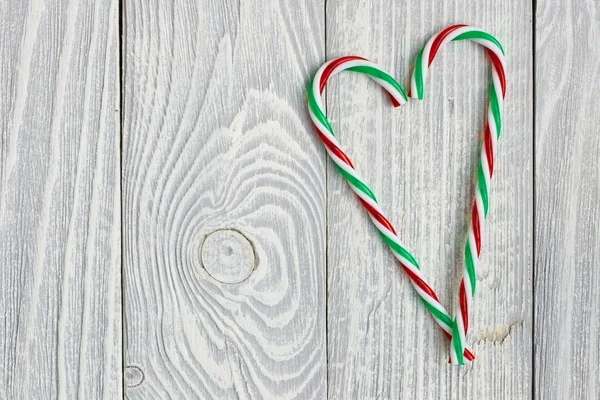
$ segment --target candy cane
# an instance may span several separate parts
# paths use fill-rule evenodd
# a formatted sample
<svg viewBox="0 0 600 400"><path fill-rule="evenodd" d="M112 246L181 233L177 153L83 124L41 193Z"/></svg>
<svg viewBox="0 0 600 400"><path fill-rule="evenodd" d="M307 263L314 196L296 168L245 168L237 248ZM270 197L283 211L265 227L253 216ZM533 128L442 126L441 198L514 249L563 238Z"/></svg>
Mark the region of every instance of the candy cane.
<svg viewBox="0 0 600 400"><path fill-rule="evenodd" d="M475 290L476 280L476 271L479 260L481 248L481 234L488 211L488 201L490 182L493 171L497 140L500 136L501 124L501 116L506 90L504 50L498 40L488 33L480 29L464 25L457 25L446 28L432 37L426 44L417 57L416 64L411 81L409 97L423 99L423 85L432 62L439 49L444 45L452 41L465 40L471 40L482 45L487 49L492 65L492 84L490 84L488 113L479 165L475 198L472 209L472 217L465 248L465 262L463 274L459 289L459 297L456 315L454 320L451 345L451 363L460 365L464 364L463 353L465 346L465 339L469 324L469 312Z"/></svg>
<svg viewBox="0 0 600 400"><path fill-rule="evenodd" d="M335 59L326 63L317 71L308 87L308 106L310 115L319 136L325 146L327 152L337 167L342 176L346 179L368 213L370 218L376 227L409 278L413 286L432 315L434 319L443 330L447 338L451 340L453 322L448 313L440 303L437 296L425 279L416 261L398 237L394 228L382 211L374 194L358 174L349 158L342 149L324 113L322 93L329 78L342 71L349 70L366 74L385 89L395 107L405 104L407 100L405 93L398 83L387 73L378 66L361 57L349 56ZM474 357L469 350L465 348L463 356L471 361Z"/></svg>

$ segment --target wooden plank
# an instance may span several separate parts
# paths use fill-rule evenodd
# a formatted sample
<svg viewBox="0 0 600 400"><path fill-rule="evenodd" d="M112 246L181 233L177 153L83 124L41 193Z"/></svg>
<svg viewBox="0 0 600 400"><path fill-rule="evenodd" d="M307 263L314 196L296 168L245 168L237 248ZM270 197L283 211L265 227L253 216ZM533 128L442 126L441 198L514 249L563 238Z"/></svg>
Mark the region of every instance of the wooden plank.
<svg viewBox="0 0 600 400"><path fill-rule="evenodd" d="M120 131L119 116L118 1L114 0L91 2L63 1L46 3L32 0L28 2L5 2L0 7L0 380L0 399L110 398L122 398L122 343L119 154Z"/></svg>
<svg viewBox="0 0 600 400"><path fill-rule="evenodd" d="M415 56L429 37L443 28L459 22L483 27L498 37L508 51L508 88L503 129L493 179L490 214L483 235L482 256L468 342L478 359L471 365L459 368L445 364L449 353L448 344L400 271L392 255L379 238L368 217L335 169L328 163L328 385L330 398L383 399L393 398L466 399L522 399L531 397L532 361L532 288L531 279L532 201L532 6L525 2L398 2L393 5L363 0L347 1L327 1L327 58L351 54L362 55L383 66L406 85ZM363 177L369 182L404 242L409 246L448 309L453 311L462 267L464 242L474 194L475 174L483 131L490 71L483 51L474 44L458 43L446 46L437 58L426 86L425 101L413 101L397 110L392 108L382 90L364 76L348 73L334 79L327 92L328 111L335 131Z"/></svg>
<svg viewBox="0 0 600 400"><path fill-rule="evenodd" d="M596 40L600 33L599 6L597 2L551 1L538 3L536 16L536 193L535 338L535 399L598 399L600 395L600 295L600 277L597 260L600 256L600 220L598 204L600 197L600 140L597 127L600 123L600 105L595 97L600 89L600 50Z"/></svg>
<svg viewBox="0 0 600 400"><path fill-rule="evenodd" d="M326 389L325 309L325 154L309 123L304 97L307 80L324 58L323 5L319 2L272 1L254 2L174 1L170 2L138 0L125 2L125 83L123 163L126 322L127 396L131 398L324 398Z"/></svg>

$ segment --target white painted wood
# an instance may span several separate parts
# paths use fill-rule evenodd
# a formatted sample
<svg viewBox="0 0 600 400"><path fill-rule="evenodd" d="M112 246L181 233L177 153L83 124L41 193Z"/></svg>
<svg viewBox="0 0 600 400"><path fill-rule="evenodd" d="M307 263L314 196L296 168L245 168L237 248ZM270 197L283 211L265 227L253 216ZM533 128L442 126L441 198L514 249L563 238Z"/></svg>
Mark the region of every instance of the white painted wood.
<svg viewBox="0 0 600 400"><path fill-rule="evenodd" d="M102 0L95 2L65 1L47 2L31 0L27 2L1 2L0 7L0 371L0 399L122 398L122 343L119 157L119 108L118 1Z"/></svg>
<svg viewBox="0 0 600 400"><path fill-rule="evenodd" d="M536 231L535 306L535 399L598 399L600 395L600 274L597 269L600 256L600 220L598 203L600 199L600 138L597 127L600 123L600 104L596 98L600 89L600 50L597 39L600 35L600 4L596 1L539 1L537 10L536 73Z"/></svg>
<svg viewBox="0 0 600 400"><path fill-rule="evenodd" d="M321 2L273 1L254 2L190 1L169 2L140 0L125 2L125 43L123 173L127 386L128 399L177 398L252 399L325 398L326 388L325 294L325 154L310 125L305 103L305 88L309 77L324 59L324 10ZM222 283L210 276L202 263L202 246L208 235L220 229L238 230L250 241L257 262L251 274L240 283Z"/></svg>
<svg viewBox="0 0 600 400"><path fill-rule="evenodd" d="M491 206L482 240L483 249L468 341L477 359L472 365L460 368L447 365L448 344L400 270L388 248L382 242L367 215L330 162L328 166L328 390L330 399L523 399L531 397L532 362L532 283L531 279L532 203L532 12L530 3L515 1L397 2L327 1L327 58L356 53L377 62L406 85L416 54L430 36L447 26L460 22L483 27L498 37L508 53L508 95L505 105L502 132L491 190ZM476 170L484 124L490 69L483 51L474 44L452 43L437 56L426 86L425 99L394 110L380 88L365 77L348 72L335 78L328 87L327 104L333 128L363 177L370 183L404 242L409 246L449 310L454 310L467 227L473 198Z"/></svg>
<svg viewBox="0 0 600 400"><path fill-rule="evenodd" d="M598 6L594 1L538 2L536 64L536 275L532 280L532 17L530 4L520 2L386 3L328 0L326 14L323 3L282 1L233 4L206 0L173 2L124 1L125 119L123 129L123 198L119 186L119 12L116 0L42 2L0 4L0 398L122 398L124 379L128 398L347 398L515 399L599 398L600 275L594 272L599 247L600 141L596 132L600 111L596 100L600 64ZM325 156L306 115L304 88L309 77L326 58L357 53L378 62L406 84L415 54L431 34L455 21L479 25L494 33L507 48L509 88L499 149L469 342L478 359L465 369L446 365L447 345L348 188L329 163L326 190ZM328 88L328 112L337 134L448 307L453 309L474 182L489 74L483 51L463 42L441 50L427 84L425 100L393 110L379 88L365 78L348 72L335 78ZM122 365L121 234L125 237L127 363ZM121 200L126 221L121 232Z"/></svg>

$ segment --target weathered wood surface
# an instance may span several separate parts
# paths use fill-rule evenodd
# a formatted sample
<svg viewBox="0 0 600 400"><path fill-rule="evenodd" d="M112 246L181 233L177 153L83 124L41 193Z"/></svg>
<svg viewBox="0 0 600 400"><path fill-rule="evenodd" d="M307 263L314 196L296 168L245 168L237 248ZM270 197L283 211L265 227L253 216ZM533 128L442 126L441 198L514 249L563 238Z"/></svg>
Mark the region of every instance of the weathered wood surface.
<svg viewBox="0 0 600 400"><path fill-rule="evenodd" d="M537 10L536 69L536 243L535 294L535 397L541 399L600 399L600 273L598 269L600 254L600 137L597 128L600 124L600 104L597 99L600 88L600 48L597 43L600 32L600 4L596 1L539 2Z"/></svg>
<svg viewBox="0 0 600 400"><path fill-rule="evenodd" d="M490 210L482 239L483 247L468 341L477 358L473 364L460 369L444 363L450 353L446 342L387 247L381 241L366 214L331 164L328 169L328 385L330 398L347 399L429 398L434 399L523 399L531 397L532 354L532 251L533 184L532 179L532 12L530 3L483 1L473 7L471 2L461 1L445 6L437 2L402 2L392 5L362 1L327 1L327 58L350 54L360 54L380 64L407 86L416 54L430 36L446 26L459 22L484 27L499 38L508 53L508 94L504 108L503 127L492 184ZM465 42L450 44L440 52L433 65L423 101L413 101L398 109L392 108L382 90L362 75L347 73L328 86L327 105L334 129L363 177L371 183L377 197L450 311L454 309L463 259L464 244L474 194L475 174L481 146L490 74L489 64L480 46Z"/></svg>
<svg viewBox="0 0 600 400"><path fill-rule="evenodd" d="M326 397L325 276L325 154L313 132L306 112L304 92L310 74L324 59L324 10L322 2L270 1L255 2L189 1L173 2L134 0L125 2L123 167L124 257L125 276L127 395L130 399L171 398L231 399L322 398ZM219 274L215 261L229 270ZM212 239L222 231L231 233ZM240 259L237 271L233 259ZM247 278L248 262L252 270Z"/></svg>
<svg viewBox="0 0 600 400"><path fill-rule="evenodd" d="M373 2L362 0L232 2L208 0L171 2L134 0L117 0L30 2L0 4L0 398L137 398L526 399L597 399L600 395L599 338L600 276L594 263L599 254L600 138L593 128L598 125L600 64L598 4L593 1L538 1L534 33L532 4L521 2ZM381 64L406 86L416 52L434 32L457 21L480 26L498 36L508 53L508 93L486 227L469 343L478 360L463 369L444 364L449 348L358 203L326 157L306 114L304 89L310 76L327 58L356 53ZM365 77L347 72L333 79L327 93L328 114L336 133L447 306L454 309L484 117L490 71L483 52L475 44L455 43L442 50L435 62L423 99L393 110L382 91ZM119 86L119 22L122 30L123 87ZM533 56L536 60L536 104L533 100ZM120 95L125 109L120 127Z"/></svg>
<svg viewBox="0 0 600 400"><path fill-rule="evenodd" d="M122 340L119 159L119 72L118 1L102 0L94 3L72 1L42 2L3 2L0 6L0 369L0 399L106 398L111 399L122 397Z"/></svg>

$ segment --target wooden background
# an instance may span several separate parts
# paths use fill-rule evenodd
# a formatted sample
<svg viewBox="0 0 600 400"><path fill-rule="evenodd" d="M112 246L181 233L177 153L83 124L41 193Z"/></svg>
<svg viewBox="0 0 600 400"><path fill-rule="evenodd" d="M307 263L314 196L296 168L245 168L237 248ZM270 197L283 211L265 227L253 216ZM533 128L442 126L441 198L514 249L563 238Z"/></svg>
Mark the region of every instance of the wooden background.
<svg viewBox="0 0 600 400"><path fill-rule="evenodd" d="M351 0L291 1L32 0L0 3L0 399L185 399L599 399L600 393L600 275L595 262L600 256L600 134L600 106L595 96L600 89L600 4L597 0L495 1L385 1ZM464 368L447 365L448 345L319 143L307 116L305 87L310 77L326 59L356 53L377 62L406 86L415 55L431 34L459 21L487 29L503 43L508 55L508 89L483 248L469 341L477 360ZM448 45L436 59L423 99L393 110L382 91L362 75L345 73L332 80L327 89L327 111L336 133L447 306L454 307L485 111L489 69L483 51L472 43Z"/></svg>

